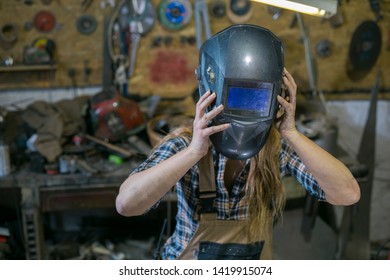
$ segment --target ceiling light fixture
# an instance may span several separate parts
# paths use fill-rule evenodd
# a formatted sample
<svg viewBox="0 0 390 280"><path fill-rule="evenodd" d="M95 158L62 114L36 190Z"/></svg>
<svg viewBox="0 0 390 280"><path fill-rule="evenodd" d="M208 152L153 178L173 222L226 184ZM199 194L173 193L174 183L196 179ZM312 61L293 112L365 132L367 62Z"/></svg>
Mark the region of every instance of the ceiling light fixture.
<svg viewBox="0 0 390 280"><path fill-rule="evenodd" d="M297 12L325 18L329 18L337 13L338 1L336 0L297 0L293 1L283 0L252 0L252 1L261 3L282 8L291 10Z"/></svg>

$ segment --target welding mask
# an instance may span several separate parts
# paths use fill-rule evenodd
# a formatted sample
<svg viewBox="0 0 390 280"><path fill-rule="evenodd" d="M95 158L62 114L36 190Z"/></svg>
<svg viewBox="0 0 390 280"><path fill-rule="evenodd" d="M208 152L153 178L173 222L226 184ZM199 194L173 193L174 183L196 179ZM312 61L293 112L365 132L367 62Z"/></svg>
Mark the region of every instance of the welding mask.
<svg viewBox="0 0 390 280"><path fill-rule="evenodd" d="M230 127L224 131L216 133L210 136L211 141L217 151L229 158L241 160L250 158L259 152L267 141L270 130L278 109L277 95L282 93L283 84L282 77L284 66L284 54L281 41L269 30L255 25L242 24L231 26L219 32L204 42L199 51L199 64L196 70L198 81L199 94L203 95L206 91L216 92L216 100L207 108L207 112L220 105L224 104L224 110L210 122L210 126L230 123Z"/></svg>

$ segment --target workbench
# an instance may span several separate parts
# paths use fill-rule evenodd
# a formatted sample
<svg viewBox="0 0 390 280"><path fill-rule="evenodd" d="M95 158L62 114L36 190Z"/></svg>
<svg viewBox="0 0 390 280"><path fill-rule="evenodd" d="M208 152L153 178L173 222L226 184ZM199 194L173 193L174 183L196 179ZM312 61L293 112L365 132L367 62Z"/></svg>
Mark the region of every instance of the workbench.
<svg viewBox="0 0 390 280"><path fill-rule="evenodd" d="M42 214L54 211L62 211L72 209L111 208L115 208L115 200L121 183L127 178L130 173L139 163L138 161L128 161L112 172L101 174L88 175L80 173L70 174L61 174L51 175L31 172L26 169L22 169L0 178L0 191L5 192L16 191L20 201L21 216L26 254L26 259L46 259L45 240L42 219Z"/></svg>

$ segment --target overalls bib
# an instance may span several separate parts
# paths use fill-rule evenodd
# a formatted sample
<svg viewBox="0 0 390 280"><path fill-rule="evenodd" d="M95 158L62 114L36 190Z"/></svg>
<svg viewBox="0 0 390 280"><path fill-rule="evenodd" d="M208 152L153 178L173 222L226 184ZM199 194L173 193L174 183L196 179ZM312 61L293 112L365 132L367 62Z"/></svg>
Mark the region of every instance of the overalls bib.
<svg viewBox="0 0 390 280"><path fill-rule="evenodd" d="M194 215L198 215L198 227L190 242L178 258L179 259L229 259L233 260L252 259L272 259L272 224L271 219L267 219L265 228L259 228L257 236L250 240L245 220L218 220L216 211L213 206L213 202L216 196L216 188L213 159L211 150L210 148L208 154L199 161L199 201L198 210Z"/></svg>

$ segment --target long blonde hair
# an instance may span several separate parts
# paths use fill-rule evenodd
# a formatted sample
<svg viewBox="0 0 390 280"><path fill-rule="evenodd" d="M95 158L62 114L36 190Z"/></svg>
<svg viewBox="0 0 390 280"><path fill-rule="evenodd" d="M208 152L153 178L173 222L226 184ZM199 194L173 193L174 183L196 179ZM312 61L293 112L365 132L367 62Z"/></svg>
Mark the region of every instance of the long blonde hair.
<svg viewBox="0 0 390 280"><path fill-rule="evenodd" d="M251 159L250 169L246 185L246 196L249 202L249 214L250 216L248 222L250 236L255 236L258 231L265 226L265 223L270 221L270 218L274 220L282 216L285 204L285 194L282 180L280 175L279 160L279 154L281 147L281 138L277 129L273 125L272 127L267 142L258 154Z"/></svg>

